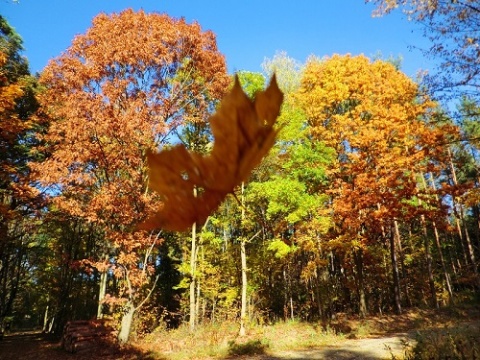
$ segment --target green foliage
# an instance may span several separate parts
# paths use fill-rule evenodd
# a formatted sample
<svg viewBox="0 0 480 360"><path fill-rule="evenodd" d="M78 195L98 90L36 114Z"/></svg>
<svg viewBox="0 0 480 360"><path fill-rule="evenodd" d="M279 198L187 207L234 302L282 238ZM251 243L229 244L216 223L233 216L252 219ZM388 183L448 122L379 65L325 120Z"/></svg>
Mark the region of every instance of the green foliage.
<svg viewBox="0 0 480 360"><path fill-rule="evenodd" d="M7 21L4 17L0 15L0 51L6 53L8 61L4 69L8 79L11 82L16 82L22 77L30 74L28 62L26 58L21 54L24 49L23 45L23 41L21 37Z"/></svg>
<svg viewBox="0 0 480 360"><path fill-rule="evenodd" d="M280 259L285 257L289 254L295 252L296 248L297 247L293 245L291 246L287 245L285 242L279 239L274 239L276 240L271 241L267 249L270 251L274 252L275 256L275 257Z"/></svg>
<svg viewBox="0 0 480 360"><path fill-rule="evenodd" d="M244 91L250 98L253 98L257 92L263 90L266 82L266 78L260 73L251 72L247 71L238 71L237 75Z"/></svg>
<svg viewBox="0 0 480 360"><path fill-rule="evenodd" d="M265 182L250 184L249 191L250 196L249 201L264 201L268 203L266 210L266 216L268 220L280 217L284 218L291 224L298 222L308 215L309 211L313 210L316 204L314 196L310 196L306 191L305 184L293 179L276 176L270 180Z"/></svg>

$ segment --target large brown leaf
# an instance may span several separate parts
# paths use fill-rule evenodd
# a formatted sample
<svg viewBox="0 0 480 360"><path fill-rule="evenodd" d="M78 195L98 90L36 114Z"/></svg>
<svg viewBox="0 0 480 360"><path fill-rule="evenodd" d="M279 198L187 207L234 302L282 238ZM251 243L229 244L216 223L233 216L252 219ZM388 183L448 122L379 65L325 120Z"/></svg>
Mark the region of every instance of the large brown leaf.
<svg viewBox="0 0 480 360"><path fill-rule="evenodd" d="M206 156L193 152L189 152L182 144L160 152L148 154L149 174L149 187L162 196L163 204L158 212L141 225L142 229L160 228L173 231L185 231L194 223L203 224L209 215L216 210L227 194L232 193L237 185L248 179L251 172L262 160L274 143L277 132L273 126L279 114L283 96L273 75L267 90L258 93L252 102L243 91L236 76L233 88L222 101L219 110L209 119L214 139L214 144L211 153Z"/></svg>

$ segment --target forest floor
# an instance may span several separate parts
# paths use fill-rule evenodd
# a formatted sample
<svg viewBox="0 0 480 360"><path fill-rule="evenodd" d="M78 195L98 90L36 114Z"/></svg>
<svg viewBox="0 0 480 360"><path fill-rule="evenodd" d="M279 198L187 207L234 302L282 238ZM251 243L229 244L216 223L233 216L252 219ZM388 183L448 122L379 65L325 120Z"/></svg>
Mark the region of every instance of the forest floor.
<svg viewBox="0 0 480 360"><path fill-rule="evenodd" d="M326 330L319 330L315 333L311 333L312 325L299 323L285 327L265 326L261 333L254 328L246 338L235 338L228 341L221 340L213 344L219 348L224 347L223 351L206 353L207 344L196 343L198 351L190 347L188 339L184 339L183 346L191 349L172 348L171 344L175 341L175 334L170 334L168 342L165 334L151 334L150 340L139 340L130 348L119 349L108 347L76 354L71 354L62 349L59 341L47 337L39 332L19 332L5 335L0 342L0 360L58 360L62 359L81 360L118 360L223 359L285 360L330 359L334 360L357 359L371 360L382 359L402 359L407 345L414 344L419 335L432 337L436 341L431 335L437 331L456 328L462 328L478 333L480 326L480 309L475 307L464 310L442 310L438 311L424 310L409 311L402 315L394 316L370 317L366 320L352 319L341 319L333 324L329 332L336 328L339 334L322 335ZM305 332L306 326L310 329L309 333Z"/></svg>

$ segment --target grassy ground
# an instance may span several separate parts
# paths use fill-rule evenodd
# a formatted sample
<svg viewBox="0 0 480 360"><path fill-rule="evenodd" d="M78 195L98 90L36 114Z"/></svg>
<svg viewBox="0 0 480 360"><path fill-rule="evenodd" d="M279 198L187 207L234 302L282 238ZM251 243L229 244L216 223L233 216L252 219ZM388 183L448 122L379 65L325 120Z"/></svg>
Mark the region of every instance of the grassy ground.
<svg viewBox="0 0 480 360"><path fill-rule="evenodd" d="M192 334L186 326L172 331L160 330L135 343L137 347L153 353L155 357L171 360L192 359L223 359L243 355L257 355L277 351L314 347L337 342L345 337L341 334L336 334L330 330L325 330L315 325L291 321L279 323L274 325L261 327L251 327L245 337L238 337L238 324L232 323L210 324L200 326L196 332Z"/></svg>
<svg viewBox="0 0 480 360"><path fill-rule="evenodd" d="M463 333L459 329L465 329L470 339L476 339L464 345L474 349L480 342L480 332L477 326L480 320L480 309L476 306L468 306L436 310L410 310L401 315L381 316L361 319L339 315L330 325L305 323L293 321L279 323L267 326L256 326L249 328L247 336L241 338L237 337L238 325L233 323L211 324L201 325L193 335L186 326L172 331L158 330L134 344L158 359L178 360L183 359L226 359L242 355L278 354L285 351L318 348L340 344L347 340L387 336L391 334L416 331L416 340L432 354L430 346L439 346L444 343L452 342L450 334L456 334L457 338L461 338ZM406 356L413 359L419 358L419 352L415 353L411 349ZM450 337L443 340L442 333L435 335L440 330L446 330Z"/></svg>
<svg viewBox="0 0 480 360"><path fill-rule="evenodd" d="M113 347L111 351L106 347L90 353L68 354L60 346L59 342L46 338L40 333L10 334L0 341L0 360L27 359L54 360L67 358L73 360L141 360L162 360L251 359L269 360L274 359L295 359L317 358L337 359L364 358L357 356L369 350L361 347L370 343L378 350L383 344L387 337L408 335L410 344L417 343L416 347L406 352L405 359L480 359L480 309L478 305L435 310L410 310L399 316L380 316L361 319L339 315L333 322L326 326L320 323L282 322L273 325L249 327L245 337L238 337L238 323L226 323L203 324L192 334L186 326L173 330L158 329L147 336L135 339L130 347L121 349ZM330 356L320 357L321 349L329 351ZM391 359L401 358L396 355L387 357ZM307 354L315 354L314 358ZM369 358L384 358L370 356Z"/></svg>

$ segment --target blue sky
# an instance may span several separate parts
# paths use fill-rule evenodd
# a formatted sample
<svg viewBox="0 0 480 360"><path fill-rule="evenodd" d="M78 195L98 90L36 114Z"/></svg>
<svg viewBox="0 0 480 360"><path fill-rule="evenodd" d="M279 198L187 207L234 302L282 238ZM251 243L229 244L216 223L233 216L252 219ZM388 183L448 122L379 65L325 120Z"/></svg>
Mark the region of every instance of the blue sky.
<svg viewBox="0 0 480 360"><path fill-rule="evenodd" d="M373 6L360 0L160 0L20 0L16 3L10 0L2 0L0 12L22 37L26 50L24 54L29 60L32 72L41 71L50 58L60 55L70 44L75 35L84 33L90 27L92 18L99 13L119 12L127 8L142 9L148 12L164 12L174 17L185 17L188 22L196 20L205 29L211 30L216 34L219 50L225 55L230 73L238 70L261 71L261 65L265 58L271 58L279 51L285 51L291 57L303 62L311 55L322 56L335 54L363 54L371 56L379 52L385 57L402 55L403 59L403 71L413 78L418 70L433 69L433 63L424 58L419 50L411 50L411 46L427 49L428 43L422 36L418 25L408 21L400 11L381 18L371 18Z"/></svg>

